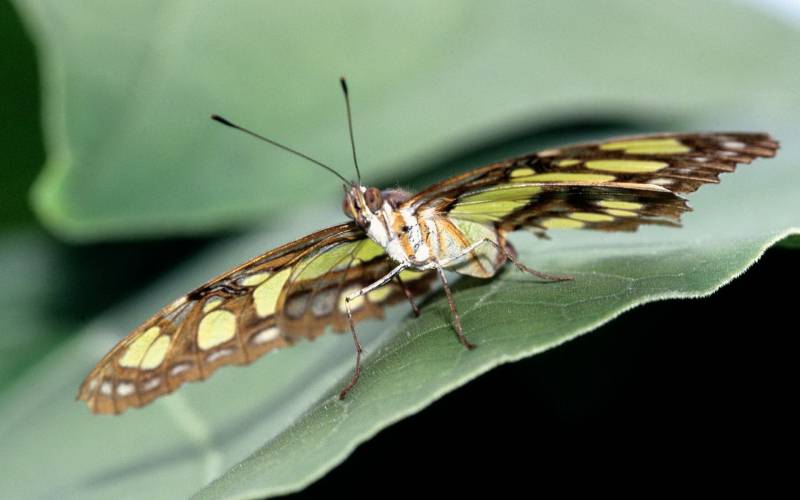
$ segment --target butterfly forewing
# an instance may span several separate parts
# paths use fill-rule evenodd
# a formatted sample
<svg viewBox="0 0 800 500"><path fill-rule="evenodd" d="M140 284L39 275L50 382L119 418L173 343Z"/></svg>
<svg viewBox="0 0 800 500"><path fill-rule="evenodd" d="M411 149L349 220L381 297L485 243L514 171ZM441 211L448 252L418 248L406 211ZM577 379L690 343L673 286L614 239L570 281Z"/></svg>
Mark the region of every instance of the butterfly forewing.
<svg viewBox="0 0 800 500"><path fill-rule="evenodd" d="M120 342L91 372L80 389L79 395L95 413L119 413L130 407L141 406L189 381L205 379L221 366L231 364L246 364L272 350L293 344L299 339L313 339L330 326L336 331L346 330L347 322L343 304L344 297L384 276L392 266L382 249L366 237L361 229L352 223L326 229L262 255L240 267L213 280L163 309ZM392 283L353 302L355 321L382 316L384 305L403 299L404 294L397 283ZM408 275L407 284L415 294L425 292L431 279L428 274Z"/></svg>
<svg viewBox="0 0 800 500"><path fill-rule="evenodd" d="M717 183L720 173L734 171L737 163L750 163L754 158L774 156L778 143L765 134L735 133L710 133L706 134L663 134L626 137L547 150L497 163L446 180L414 196L407 204L420 210L430 207L447 213L454 218L493 223L506 230L529 228L541 234L552 228L585 228L611 231L634 230L641 224L677 225L681 213L689 209L678 193L692 192L705 183Z"/></svg>

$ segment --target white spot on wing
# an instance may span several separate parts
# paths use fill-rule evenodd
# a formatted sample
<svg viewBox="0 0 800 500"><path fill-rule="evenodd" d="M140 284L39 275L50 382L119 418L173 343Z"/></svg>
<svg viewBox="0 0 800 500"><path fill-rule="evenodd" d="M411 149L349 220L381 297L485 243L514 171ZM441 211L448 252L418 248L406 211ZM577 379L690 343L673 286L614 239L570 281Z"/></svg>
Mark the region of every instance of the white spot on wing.
<svg viewBox="0 0 800 500"><path fill-rule="evenodd" d="M648 183L660 186L670 185L674 183L674 179L664 178L653 178L655 179L651 179Z"/></svg>
<svg viewBox="0 0 800 500"><path fill-rule="evenodd" d="M128 396L134 392L134 384L129 382L121 382L116 386L116 391L119 396L124 397Z"/></svg>
<svg viewBox="0 0 800 500"><path fill-rule="evenodd" d="M145 391L149 391L154 389L158 387L159 386L161 382L161 378L159 377L155 377L145 381L142 385L142 389Z"/></svg>
<svg viewBox="0 0 800 500"><path fill-rule="evenodd" d="M548 157L555 156L561 153L561 149L548 149L539 152L536 154L540 157Z"/></svg>
<svg viewBox="0 0 800 500"><path fill-rule="evenodd" d="M170 376L175 376L187 371L191 368L191 364L189 363L181 363L174 365L170 370Z"/></svg>
<svg viewBox="0 0 800 500"><path fill-rule="evenodd" d="M231 348L224 348L213 352L209 354L206 358L207 362L211 363L223 357L229 356L235 351Z"/></svg>
<svg viewBox="0 0 800 500"><path fill-rule="evenodd" d="M251 342L257 345L263 344L277 339L279 335L279 331L277 327L271 327L261 331L252 337Z"/></svg>

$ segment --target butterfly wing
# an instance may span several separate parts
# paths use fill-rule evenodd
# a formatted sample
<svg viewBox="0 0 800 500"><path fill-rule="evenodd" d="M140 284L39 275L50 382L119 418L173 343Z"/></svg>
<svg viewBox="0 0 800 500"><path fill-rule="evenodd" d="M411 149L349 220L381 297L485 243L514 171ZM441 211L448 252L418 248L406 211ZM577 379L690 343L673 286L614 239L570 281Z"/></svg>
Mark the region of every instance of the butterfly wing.
<svg viewBox="0 0 800 500"><path fill-rule="evenodd" d="M86 401L94 413L120 413L128 408L146 405L159 396L173 391L185 382L205 379L221 366L247 364L269 351L294 344L298 339L313 339L330 326L337 331L344 331L348 325L343 303L345 296L385 275L394 266L382 249L369 239L354 222L328 228L268 252L214 279L164 308L118 343L89 374L79 390L78 398ZM351 302L355 321L382 316L384 305L404 299L405 295L395 282ZM407 275L406 284L416 293L424 293L430 281L428 274Z"/></svg>
<svg viewBox="0 0 800 500"><path fill-rule="evenodd" d="M641 224L650 223L675 225L681 214L689 208L677 193L692 192L705 183L719 183L719 174L734 171L737 163L750 163L754 158L774 156L779 144L768 135L759 133L707 133L703 134L663 134L632 136L547 150L489 165L443 181L413 196L405 204L419 209L432 208L456 218L478 222L492 222L504 229L511 230L526 227L542 233L551 228L584 228L608 230L633 230Z"/></svg>

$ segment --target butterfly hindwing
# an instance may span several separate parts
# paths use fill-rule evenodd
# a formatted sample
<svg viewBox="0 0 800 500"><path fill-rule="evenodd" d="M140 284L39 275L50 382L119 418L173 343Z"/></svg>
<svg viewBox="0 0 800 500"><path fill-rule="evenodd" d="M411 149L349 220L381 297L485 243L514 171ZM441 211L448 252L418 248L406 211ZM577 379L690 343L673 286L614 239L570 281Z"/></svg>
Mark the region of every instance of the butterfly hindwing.
<svg viewBox="0 0 800 500"><path fill-rule="evenodd" d="M269 252L209 282L166 307L122 340L95 368L86 378L78 394L95 413L119 413L130 407L139 407L189 381L205 379L221 366L247 364L269 351L291 345L299 339L314 339L330 325L334 331L344 331L348 325L343 305L344 297L373 282L388 272L392 265L383 250L369 239L354 222L326 229ZM355 321L382 316L384 305L404 299L404 291L394 282L352 302ZM424 293L430 281L429 274L407 275L406 284L415 293Z"/></svg>

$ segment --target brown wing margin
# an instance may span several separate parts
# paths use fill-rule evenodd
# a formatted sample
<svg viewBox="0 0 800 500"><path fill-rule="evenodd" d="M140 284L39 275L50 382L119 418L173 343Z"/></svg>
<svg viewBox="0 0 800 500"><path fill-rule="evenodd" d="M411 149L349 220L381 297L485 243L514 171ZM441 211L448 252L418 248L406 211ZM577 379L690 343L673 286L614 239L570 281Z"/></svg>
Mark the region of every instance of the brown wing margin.
<svg viewBox="0 0 800 500"><path fill-rule="evenodd" d="M129 408L143 406L160 396L172 392L185 382L205 379L221 366L248 364L267 352L293 344L299 338L313 338L323 332L327 325L341 331L343 317L337 306L342 293L369 280L391 266L382 250L371 242L354 222L328 228L272 250L212 280L164 308L118 343L87 376L78 393L78 399L84 400L94 413L120 413ZM384 304L399 300L403 295L399 289L393 287L364 298L355 320L382 315ZM427 280L422 277L410 286L419 293L427 288ZM315 291L304 308L298 307L300 296L308 290ZM288 317L285 309L290 306L303 313L298 317ZM313 275L303 272L314 265L316 270ZM338 252L340 259L325 258Z"/></svg>

